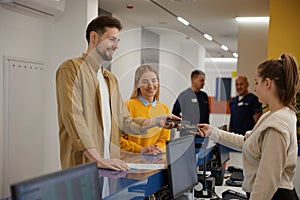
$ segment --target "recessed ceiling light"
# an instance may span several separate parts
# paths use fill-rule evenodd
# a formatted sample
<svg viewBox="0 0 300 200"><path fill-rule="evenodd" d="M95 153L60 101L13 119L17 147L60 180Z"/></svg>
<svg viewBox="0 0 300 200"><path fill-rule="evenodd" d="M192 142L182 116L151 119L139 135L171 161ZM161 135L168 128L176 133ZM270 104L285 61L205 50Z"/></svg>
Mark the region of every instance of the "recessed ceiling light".
<svg viewBox="0 0 300 200"><path fill-rule="evenodd" d="M237 22L241 23L242 22L246 22L250 23L257 22L269 22L269 19L271 18L267 17L237 17L235 18Z"/></svg>
<svg viewBox="0 0 300 200"><path fill-rule="evenodd" d="M224 45L221 45L221 47L224 51L228 51L228 47Z"/></svg>
<svg viewBox="0 0 300 200"><path fill-rule="evenodd" d="M234 52L233 55L235 58L238 58L238 53Z"/></svg>
<svg viewBox="0 0 300 200"><path fill-rule="evenodd" d="M205 58L205 62L237 62L237 58L216 58L210 57L212 58Z"/></svg>
<svg viewBox="0 0 300 200"><path fill-rule="evenodd" d="M185 25L187 25L188 27L189 23L189 22L183 18L181 17L177 17L178 22L179 21Z"/></svg>
<svg viewBox="0 0 300 200"><path fill-rule="evenodd" d="M207 39L210 40L218 45L220 45L220 43L212 38L210 35L206 34L204 34L204 32L200 30L196 27L191 24L186 20L183 18L178 16L170 10L169 10L154 0L147 0L151 2L168 13L174 17L179 21L185 25L189 26L190 27L202 35ZM221 48L226 51L228 51L232 53L227 46L223 45L222 44ZM173 1L197 1L195 0L170 0Z"/></svg>
<svg viewBox="0 0 300 200"><path fill-rule="evenodd" d="M204 36L207 40L212 41L213 39L210 35L206 34L204 34Z"/></svg>

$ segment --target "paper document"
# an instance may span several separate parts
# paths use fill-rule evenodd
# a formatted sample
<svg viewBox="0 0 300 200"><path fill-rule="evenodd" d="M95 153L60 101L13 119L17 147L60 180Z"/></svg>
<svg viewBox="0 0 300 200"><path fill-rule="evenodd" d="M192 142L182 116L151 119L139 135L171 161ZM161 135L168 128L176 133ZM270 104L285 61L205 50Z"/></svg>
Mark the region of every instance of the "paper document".
<svg viewBox="0 0 300 200"><path fill-rule="evenodd" d="M164 164L152 164L136 163L127 163L128 167L132 169L144 169L153 170L164 169Z"/></svg>

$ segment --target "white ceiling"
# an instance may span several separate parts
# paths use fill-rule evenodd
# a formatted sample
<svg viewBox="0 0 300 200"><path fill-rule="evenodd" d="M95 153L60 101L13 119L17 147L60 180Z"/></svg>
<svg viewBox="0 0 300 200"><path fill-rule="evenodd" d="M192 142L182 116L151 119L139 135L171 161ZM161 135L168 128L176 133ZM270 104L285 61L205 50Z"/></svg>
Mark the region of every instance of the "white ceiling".
<svg viewBox="0 0 300 200"><path fill-rule="evenodd" d="M223 51L216 43L206 40L200 33L189 26L186 26L177 21L175 17L154 3L152 2L154 1L173 13L177 16L180 16L189 21L192 26L201 31L210 35L219 43L226 45L231 52L237 52L238 30L238 25L234 18L238 16L242 17L247 16L251 17L260 16L269 16L269 0L99 0L99 7L104 10L114 14L122 19L122 17L133 23L145 27L162 27L178 31L195 40L201 44L207 51L210 57L233 57L231 53ZM134 9L128 9L126 5L133 5Z"/></svg>

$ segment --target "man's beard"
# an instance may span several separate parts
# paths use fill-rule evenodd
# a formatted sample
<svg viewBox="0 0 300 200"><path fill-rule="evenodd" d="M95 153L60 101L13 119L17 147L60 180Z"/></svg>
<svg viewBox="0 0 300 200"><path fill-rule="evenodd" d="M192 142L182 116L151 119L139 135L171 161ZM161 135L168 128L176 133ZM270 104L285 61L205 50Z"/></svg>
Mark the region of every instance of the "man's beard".
<svg viewBox="0 0 300 200"><path fill-rule="evenodd" d="M102 51L102 53L99 49L98 51L98 48L96 48L97 53L101 56L103 60L107 61L111 61L112 59L112 55L110 55L106 54L106 51Z"/></svg>

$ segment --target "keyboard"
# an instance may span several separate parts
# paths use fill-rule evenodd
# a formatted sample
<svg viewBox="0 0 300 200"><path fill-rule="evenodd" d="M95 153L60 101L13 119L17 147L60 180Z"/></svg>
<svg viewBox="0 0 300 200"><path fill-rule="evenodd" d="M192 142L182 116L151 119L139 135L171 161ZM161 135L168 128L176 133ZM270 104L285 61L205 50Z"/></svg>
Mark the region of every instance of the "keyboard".
<svg viewBox="0 0 300 200"><path fill-rule="evenodd" d="M149 196L147 196L149 197L144 199L149 199L164 200L170 200L170 194L168 185L166 185L164 186L156 192L153 194Z"/></svg>
<svg viewBox="0 0 300 200"><path fill-rule="evenodd" d="M230 179L236 181L243 181L244 179L243 171L233 171L231 174Z"/></svg>
<svg viewBox="0 0 300 200"><path fill-rule="evenodd" d="M241 187L244 179L243 170L244 169L233 166L229 166L227 170L227 171L231 173L230 178L225 181L226 185L231 186L237 187Z"/></svg>
<svg viewBox="0 0 300 200"><path fill-rule="evenodd" d="M240 181L235 181L231 179L228 179L225 181L226 185L236 187L242 187L242 183L244 182Z"/></svg>
<svg viewBox="0 0 300 200"><path fill-rule="evenodd" d="M242 200L246 200L248 199L246 194L241 193L230 189L225 191L222 194L222 198L225 199L233 199Z"/></svg>

